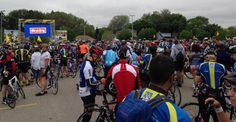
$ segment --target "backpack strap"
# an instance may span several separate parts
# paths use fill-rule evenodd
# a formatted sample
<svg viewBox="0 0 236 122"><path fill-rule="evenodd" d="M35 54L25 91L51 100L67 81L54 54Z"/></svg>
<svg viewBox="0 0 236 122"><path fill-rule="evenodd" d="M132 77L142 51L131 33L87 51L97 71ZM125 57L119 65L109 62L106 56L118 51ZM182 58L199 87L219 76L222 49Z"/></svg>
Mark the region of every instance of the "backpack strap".
<svg viewBox="0 0 236 122"><path fill-rule="evenodd" d="M142 90L134 90L134 92L133 99L137 99L141 98L142 92L143 94L144 89L140 89Z"/></svg>
<svg viewBox="0 0 236 122"><path fill-rule="evenodd" d="M156 97L147 102L151 107L152 109L157 107L164 102L169 101L169 100L166 96L158 95Z"/></svg>

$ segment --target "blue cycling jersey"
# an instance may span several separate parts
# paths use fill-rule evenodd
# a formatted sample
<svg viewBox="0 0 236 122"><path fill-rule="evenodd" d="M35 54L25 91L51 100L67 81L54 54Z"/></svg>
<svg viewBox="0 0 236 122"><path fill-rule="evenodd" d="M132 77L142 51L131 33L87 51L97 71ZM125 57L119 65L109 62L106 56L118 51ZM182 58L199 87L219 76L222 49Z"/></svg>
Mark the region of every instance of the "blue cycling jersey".
<svg viewBox="0 0 236 122"><path fill-rule="evenodd" d="M205 62L200 65L198 76L202 76L204 80L204 82L212 88L215 89L219 89L217 88L221 87L221 83L222 77L226 74L226 70L224 66L225 65L219 64L221 63L211 62Z"/></svg>
<svg viewBox="0 0 236 122"><path fill-rule="evenodd" d="M174 103L170 102L162 102L158 107L153 109L152 112L152 120L155 122L191 122L191 120L189 116L186 112L176 105ZM161 93L148 88L145 88L141 96L141 99L145 101L148 101L154 98L158 95L165 95ZM135 92L131 92L126 98L127 99L133 99L134 93Z"/></svg>
<svg viewBox="0 0 236 122"><path fill-rule="evenodd" d="M139 65L138 59L138 55L134 52L132 52L132 54L133 62L132 60L133 65L138 67Z"/></svg>

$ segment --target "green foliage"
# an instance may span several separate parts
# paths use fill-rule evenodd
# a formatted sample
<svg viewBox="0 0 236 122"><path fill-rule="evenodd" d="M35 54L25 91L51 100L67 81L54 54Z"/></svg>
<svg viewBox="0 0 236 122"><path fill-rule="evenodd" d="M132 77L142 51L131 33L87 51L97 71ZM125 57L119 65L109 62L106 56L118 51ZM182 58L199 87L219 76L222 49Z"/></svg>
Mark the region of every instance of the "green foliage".
<svg viewBox="0 0 236 122"><path fill-rule="evenodd" d="M10 12L6 17L7 21L6 28L9 29L18 29L18 20L19 18L30 19L51 19L55 20L55 25L56 30L67 30L68 38L68 40L74 40L75 37L79 35L83 35L84 31L84 26L85 28L86 35L88 35L92 37L94 37L95 31L94 26L90 25L85 21L82 19L71 14L69 14L62 12L55 12L53 11L49 13L43 13L38 11L32 10L21 9L19 10L15 10Z"/></svg>
<svg viewBox="0 0 236 122"><path fill-rule="evenodd" d="M114 38L114 36L112 32L113 31L106 30L103 34L101 40L110 41Z"/></svg>
<svg viewBox="0 0 236 122"><path fill-rule="evenodd" d="M229 28L225 30L227 34L226 35L227 39L228 38L236 37L236 28L230 27Z"/></svg>
<svg viewBox="0 0 236 122"><path fill-rule="evenodd" d="M110 29L115 33L122 30L129 22L129 17L126 15L121 15L117 16L114 16L110 22L108 28Z"/></svg>
<svg viewBox="0 0 236 122"><path fill-rule="evenodd" d="M132 36L132 34L128 29L124 29L117 35L119 40L129 40Z"/></svg>
<svg viewBox="0 0 236 122"><path fill-rule="evenodd" d="M180 33L179 38L182 39L192 39L193 36L192 33L187 30L184 30Z"/></svg>
<svg viewBox="0 0 236 122"><path fill-rule="evenodd" d="M152 28L144 28L143 30L142 28L138 34L138 38L140 39L144 39L153 40L156 34L156 30Z"/></svg>

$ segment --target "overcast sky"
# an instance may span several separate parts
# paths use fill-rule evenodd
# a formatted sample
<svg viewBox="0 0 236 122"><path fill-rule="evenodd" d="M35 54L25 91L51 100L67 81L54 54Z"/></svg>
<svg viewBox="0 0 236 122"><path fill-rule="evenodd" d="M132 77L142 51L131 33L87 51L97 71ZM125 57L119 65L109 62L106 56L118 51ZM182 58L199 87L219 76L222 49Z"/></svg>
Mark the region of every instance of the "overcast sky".
<svg viewBox="0 0 236 122"><path fill-rule="evenodd" d="M96 27L103 27L108 25L113 16L118 15L135 15L134 20L138 19L145 13L149 13L155 11L159 11L163 9L168 9L174 13L179 13L187 17L187 19L192 18L196 16L204 16L209 18L210 22L218 24L224 27L236 26L236 0L36 0L0 0L0 10L6 10L7 13L12 10L19 9L32 9L41 11L45 12L49 12L53 10L56 11L62 11L67 13L71 13L75 15L84 19Z"/></svg>

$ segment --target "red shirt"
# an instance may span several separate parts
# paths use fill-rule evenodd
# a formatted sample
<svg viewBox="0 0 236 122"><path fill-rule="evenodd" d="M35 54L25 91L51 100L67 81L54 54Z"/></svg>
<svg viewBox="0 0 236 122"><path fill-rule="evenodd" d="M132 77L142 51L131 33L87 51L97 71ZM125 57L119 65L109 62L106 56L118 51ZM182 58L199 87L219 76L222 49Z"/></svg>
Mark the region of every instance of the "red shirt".
<svg viewBox="0 0 236 122"><path fill-rule="evenodd" d="M136 87L140 88L141 84L139 78L139 73L137 68L129 64L128 64L126 60L121 60L120 63L112 67L109 71L107 76L106 81L110 78L108 77L112 77L117 93L117 102L118 104L122 102L122 101L131 91L135 89L135 87Z"/></svg>

